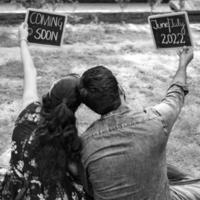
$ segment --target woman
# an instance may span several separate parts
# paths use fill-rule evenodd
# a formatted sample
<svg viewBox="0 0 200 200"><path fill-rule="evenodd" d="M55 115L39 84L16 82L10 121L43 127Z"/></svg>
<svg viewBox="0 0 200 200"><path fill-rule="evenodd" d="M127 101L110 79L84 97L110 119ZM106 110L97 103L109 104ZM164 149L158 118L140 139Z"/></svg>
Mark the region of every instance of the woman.
<svg viewBox="0 0 200 200"><path fill-rule="evenodd" d="M7 200L13 199L17 200L22 199L75 199L73 200L85 199L83 189L77 184L81 182L78 178L78 169L76 163L80 163L80 157L81 143L77 134L75 112L80 104L78 88L78 79L76 75L72 74L54 83L50 90L42 99L42 103L40 103L37 93L36 74L36 70L29 51L27 43L27 38L28 34L26 25L22 24L19 29L20 42L24 73L24 81L23 102L22 111L17 118L12 138L12 151L9 171L6 176L3 183L2 192L0 199Z"/></svg>

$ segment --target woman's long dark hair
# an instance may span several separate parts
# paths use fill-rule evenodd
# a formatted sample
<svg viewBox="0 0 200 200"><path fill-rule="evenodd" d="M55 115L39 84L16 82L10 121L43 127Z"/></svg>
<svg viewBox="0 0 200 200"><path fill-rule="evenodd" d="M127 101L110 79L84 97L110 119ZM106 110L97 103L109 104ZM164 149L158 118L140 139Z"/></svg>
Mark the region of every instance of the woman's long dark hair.
<svg viewBox="0 0 200 200"><path fill-rule="evenodd" d="M38 166L39 175L43 183L54 184L62 180L66 172L67 168L67 164L71 162L80 162L80 156L81 144L80 140L78 136L76 125L76 119L74 113L80 104L79 96L78 91L74 87L72 91L69 90L67 96L59 100L58 96L49 93L43 97L42 101L41 118L41 122L35 133L33 153L31 157L36 158L36 163ZM59 87L55 90L62 89L62 88ZM59 94L64 91L58 91Z"/></svg>

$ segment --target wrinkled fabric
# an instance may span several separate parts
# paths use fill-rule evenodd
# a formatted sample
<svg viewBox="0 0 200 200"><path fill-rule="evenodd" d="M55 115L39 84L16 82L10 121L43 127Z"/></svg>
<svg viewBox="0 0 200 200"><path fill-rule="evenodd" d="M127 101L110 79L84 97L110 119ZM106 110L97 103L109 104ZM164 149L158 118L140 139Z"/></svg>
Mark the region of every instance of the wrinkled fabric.
<svg viewBox="0 0 200 200"><path fill-rule="evenodd" d="M200 179L196 180L194 179L190 179L186 181L180 181L175 185L171 185L170 188L170 192L172 199L173 200L200 200Z"/></svg>
<svg viewBox="0 0 200 200"><path fill-rule="evenodd" d="M171 199L174 200L200 200L200 177L198 178L197 176L196 178L191 176L191 175L183 173L183 172L178 169L173 165L168 164L167 167L167 173L169 181L170 187L170 191Z"/></svg>
<svg viewBox="0 0 200 200"><path fill-rule="evenodd" d="M184 97L186 92L185 87L175 82L168 90L167 94L161 103L155 106L136 112L131 107L123 106L94 122L82 136L83 146L82 157L82 161L85 171L85 186L90 194L94 196L95 200L171 200L171 196L168 182L166 164L166 146L171 129L179 114L184 102Z"/></svg>

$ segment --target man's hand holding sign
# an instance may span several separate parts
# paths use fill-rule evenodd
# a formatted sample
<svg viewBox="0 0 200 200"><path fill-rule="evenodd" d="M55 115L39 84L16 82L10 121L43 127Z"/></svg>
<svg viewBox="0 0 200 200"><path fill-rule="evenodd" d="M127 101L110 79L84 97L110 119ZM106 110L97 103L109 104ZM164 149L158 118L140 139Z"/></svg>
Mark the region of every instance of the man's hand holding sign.
<svg viewBox="0 0 200 200"><path fill-rule="evenodd" d="M189 46L193 46L192 40L190 32L189 23L188 17L186 12L179 12L175 13L171 13L167 14L155 15L149 17L149 21L153 35L154 40L155 42L156 48L176 48L186 46L191 47Z"/></svg>
<svg viewBox="0 0 200 200"><path fill-rule="evenodd" d="M33 43L46 45L61 46L62 44L66 20L66 16L55 13L40 11L32 9L29 9L27 13L25 22L28 24L28 30L29 34L28 37L28 42Z"/></svg>

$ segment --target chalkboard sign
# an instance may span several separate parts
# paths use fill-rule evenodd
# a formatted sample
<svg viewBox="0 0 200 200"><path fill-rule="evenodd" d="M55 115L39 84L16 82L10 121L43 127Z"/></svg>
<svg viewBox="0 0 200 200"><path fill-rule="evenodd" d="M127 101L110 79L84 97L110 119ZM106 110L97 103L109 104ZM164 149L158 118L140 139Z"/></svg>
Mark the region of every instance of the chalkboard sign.
<svg viewBox="0 0 200 200"><path fill-rule="evenodd" d="M57 14L57 13L41 11L33 9L29 9L27 12L26 16L26 20L25 20L28 25L28 30L29 34L27 40L28 38L28 42L38 44L49 45L60 46L62 45L64 30L65 29L66 17L65 15Z"/></svg>
<svg viewBox="0 0 200 200"><path fill-rule="evenodd" d="M190 32L188 16L186 12L176 12L178 13L163 14L150 16L148 19L150 24L155 44L157 48L176 48L184 46L193 46L192 40Z"/></svg>

